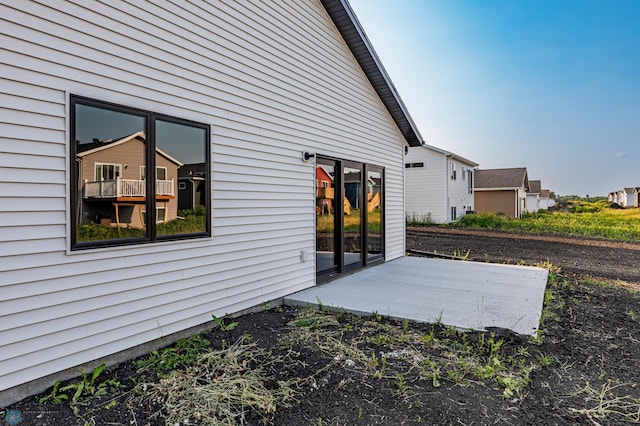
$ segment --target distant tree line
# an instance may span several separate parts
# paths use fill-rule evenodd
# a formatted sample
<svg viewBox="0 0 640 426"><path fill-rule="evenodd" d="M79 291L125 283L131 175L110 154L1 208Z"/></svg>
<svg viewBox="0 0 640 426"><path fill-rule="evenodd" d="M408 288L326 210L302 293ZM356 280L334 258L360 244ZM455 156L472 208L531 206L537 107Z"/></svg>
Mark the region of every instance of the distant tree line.
<svg viewBox="0 0 640 426"><path fill-rule="evenodd" d="M588 194L584 197L576 195L555 195L556 202L578 201L595 202L603 200L607 200L607 196L591 196Z"/></svg>

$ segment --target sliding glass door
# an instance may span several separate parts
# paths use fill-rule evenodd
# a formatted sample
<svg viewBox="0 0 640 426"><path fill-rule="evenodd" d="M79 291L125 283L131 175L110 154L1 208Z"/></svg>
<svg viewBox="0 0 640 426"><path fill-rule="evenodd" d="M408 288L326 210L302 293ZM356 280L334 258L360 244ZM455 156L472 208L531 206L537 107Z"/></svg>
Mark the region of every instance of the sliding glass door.
<svg viewBox="0 0 640 426"><path fill-rule="evenodd" d="M317 271L327 274L337 271L339 262L336 253L336 242L337 238L336 233L335 219L338 212L335 207L336 193L336 172L338 165L336 161L318 158L316 166L316 267Z"/></svg>
<svg viewBox="0 0 640 426"><path fill-rule="evenodd" d="M358 267L362 265L362 236L363 232L362 227L362 166L355 163L351 163L343 162L343 188L344 192L343 209L343 255L345 268L354 267Z"/></svg>
<svg viewBox="0 0 640 426"><path fill-rule="evenodd" d="M340 274L364 267L373 262L383 260L383 210L383 168L355 162L319 157L316 164L316 248L317 274L320 282Z"/></svg>
<svg viewBox="0 0 640 426"><path fill-rule="evenodd" d="M383 170L381 167L371 166L367 165L367 211L366 215L367 219L366 224L367 230L366 234L367 238L366 242L367 248L367 261L373 261L382 258L383 252L383 225L384 221L383 212L382 184Z"/></svg>

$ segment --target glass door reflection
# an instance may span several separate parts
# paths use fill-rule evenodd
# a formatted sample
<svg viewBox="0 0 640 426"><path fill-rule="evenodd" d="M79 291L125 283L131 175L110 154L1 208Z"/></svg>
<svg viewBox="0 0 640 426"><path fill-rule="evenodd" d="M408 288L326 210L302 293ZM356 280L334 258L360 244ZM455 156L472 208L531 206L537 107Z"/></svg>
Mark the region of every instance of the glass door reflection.
<svg viewBox="0 0 640 426"><path fill-rule="evenodd" d="M318 274L335 272L338 268L338 263L336 253L336 230L335 221L336 211L335 198L336 186L335 186L337 163L336 161L318 158L316 169L316 266Z"/></svg>
<svg viewBox="0 0 640 426"><path fill-rule="evenodd" d="M343 186L344 190L343 209L343 231L344 263L345 267L356 264L362 266L362 211L362 198L361 196L363 188L362 175L362 166L352 165L345 162L343 169Z"/></svg>
<svg viewBox="0 0 640 426"><path fill-rule="evenodd" d="M383 245L382 243L383 221L383 195L382 190L383 186L382 173L382 168L368 165L367 170L367 258L369 261L381 257L383 253L382 249Z"/></svg>

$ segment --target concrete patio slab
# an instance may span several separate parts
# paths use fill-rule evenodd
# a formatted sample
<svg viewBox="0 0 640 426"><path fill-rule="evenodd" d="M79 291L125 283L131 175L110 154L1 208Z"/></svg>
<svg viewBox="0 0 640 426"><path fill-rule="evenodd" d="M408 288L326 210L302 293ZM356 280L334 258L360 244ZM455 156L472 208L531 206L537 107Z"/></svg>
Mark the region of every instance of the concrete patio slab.
<svg viewBox="0 0 640 426"><path fill-rule="evenodd" d="M466 329L485 330L495 327L508 329L522 335L535 335L539 324L548 274L546 269L535 267L496 264L414 257L403 257L288 296L284 300L284 304L302 306L311 305L316 307L320 304L358 314L370 314L374 312L393 318L427 322L437 322Z"/></svg>

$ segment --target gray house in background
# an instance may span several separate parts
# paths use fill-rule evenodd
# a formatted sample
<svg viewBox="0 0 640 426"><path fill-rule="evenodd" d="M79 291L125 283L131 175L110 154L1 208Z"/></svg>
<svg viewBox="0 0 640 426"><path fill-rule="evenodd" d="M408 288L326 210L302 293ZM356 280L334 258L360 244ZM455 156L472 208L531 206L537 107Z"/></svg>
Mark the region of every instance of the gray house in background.
<svg viewBox="0 0 640 426"><path fill-rule="evenodd" d="M178 210L188 210L206 206L206 164L201 163L195 164L186 164L181 166L178 170Z"/></svg>

